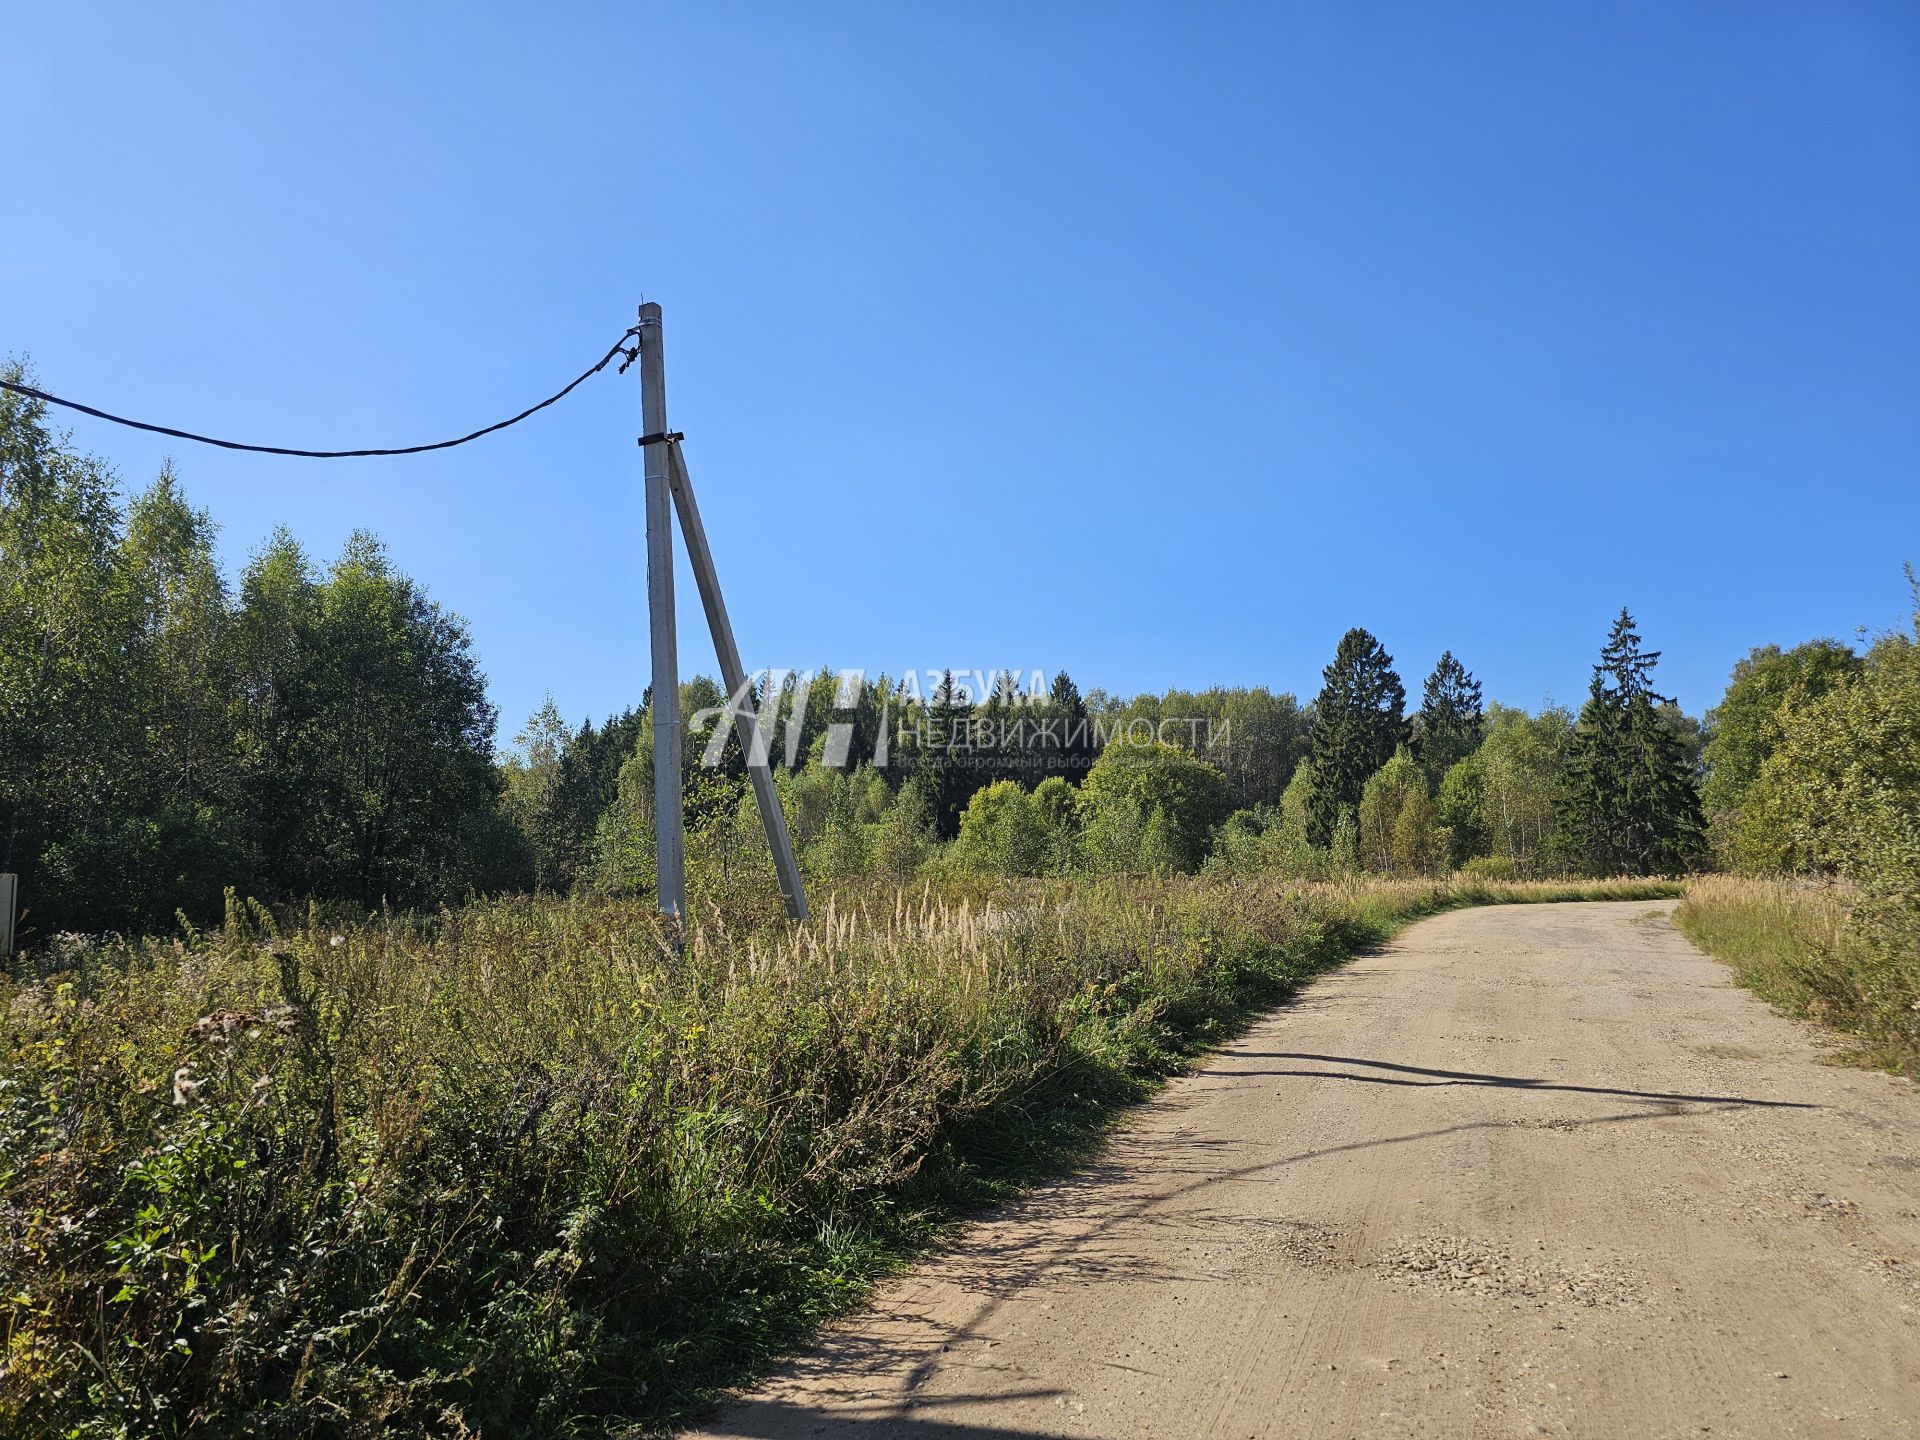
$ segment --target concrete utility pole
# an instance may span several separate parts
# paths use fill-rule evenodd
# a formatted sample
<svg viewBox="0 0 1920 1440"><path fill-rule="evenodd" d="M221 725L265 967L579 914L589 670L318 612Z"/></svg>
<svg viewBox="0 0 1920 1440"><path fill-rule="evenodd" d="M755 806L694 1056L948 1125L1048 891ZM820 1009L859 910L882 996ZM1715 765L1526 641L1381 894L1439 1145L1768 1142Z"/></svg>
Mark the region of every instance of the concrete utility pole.
<svg viewBox="0 0 1920 1440"><path fill-rule="evenodd" d="M808 915L803 887L771 770L769 748L757 730L755 716L743 706L747 680L678 438L667 431L660 306L651 302L640 307L639 338L644 436L650 627L652 644L656 841L659 907L664 915L685 916L684 815L681 788L681 736L674 606L672 520L676 509L714 644L731 712L789 916L803 922Z"/></svg>
<svg viewBox="0 0 1920 1440"><path fill-rule="evenodd" d="M670 487L661 307L655 302L640 305L638 343L641 378L643 436L662 437L643 445L651 661L657 893L661 913L685 917L684 813L682 792L681 735L674 598L672 507Z"/></svg>

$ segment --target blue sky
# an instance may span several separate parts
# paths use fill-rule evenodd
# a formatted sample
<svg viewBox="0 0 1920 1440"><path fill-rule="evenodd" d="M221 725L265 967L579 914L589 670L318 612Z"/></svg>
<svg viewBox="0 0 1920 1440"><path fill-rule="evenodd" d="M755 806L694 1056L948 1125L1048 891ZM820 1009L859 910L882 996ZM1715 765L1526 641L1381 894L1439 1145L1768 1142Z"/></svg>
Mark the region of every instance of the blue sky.
<svg viewBox="0 0 1920 1440"><path fill-rule="evenodd" d="M1920 551L1920 10L1910 4L1016 5L13 6L0 22L0 112L10 141L0 268L0 353L27 354L47 388L127 414L253 440L321 448L412 443L473 429L547 393L606 349L644 296L665 306L670 395L749 665L1059 667L1116 693L1226 682L1311 693L1344 628L1380 634L1412 689L1450 647L1507 703L1578 699L1610 620L1624 602L1666 657L1658 679L1698 712L1748 647L1901 622L1904 561ZM324 560L362 525L471 625L508 737L548 690L573 720L636 701L647 680L637 387L608 373L541 418L484 444L409 461L301 462L228 455L74 419L75 438L142 484L171 452L234 568L281 522ZM683 570L683 669L713 668Z"/></svg>

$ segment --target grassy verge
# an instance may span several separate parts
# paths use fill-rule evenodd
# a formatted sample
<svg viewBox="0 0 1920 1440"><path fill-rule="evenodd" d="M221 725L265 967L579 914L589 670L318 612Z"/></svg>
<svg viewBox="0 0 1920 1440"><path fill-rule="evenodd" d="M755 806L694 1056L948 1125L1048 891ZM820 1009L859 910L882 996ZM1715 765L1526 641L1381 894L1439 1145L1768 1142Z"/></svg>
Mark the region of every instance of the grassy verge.
<svg viewBox="0 0 1920 1440"><path fill-rule="evenodd" d="M837 1310L954 1216L1056 1170L1095 1139L1109 1116L1233 1026L1411 918L1462 903L1674 895L1672 884L1344 883L1132 879L1030 887L983 905L920 892L844 899L803 930L696 925L676 954L642 906L524 899L404 922L286 927L238 906L222 931L165 942L71 944L7 992L0 1066L1 1432L26 1435L562 1435L660 1429L693 1412Z"/></svg>
<svg viewBox="0 0 1920 1440"><path fill-rule="evenodd" d="M1789 879L1711 876L1691 880L1674 920L1691 941L1732 966L1738 982L1790 1014L1812 1019L1848 1036L1853 1048L1850 1058L1920 1079L1920 943L1900 912L1871 904L1845 886Z"/></svg>

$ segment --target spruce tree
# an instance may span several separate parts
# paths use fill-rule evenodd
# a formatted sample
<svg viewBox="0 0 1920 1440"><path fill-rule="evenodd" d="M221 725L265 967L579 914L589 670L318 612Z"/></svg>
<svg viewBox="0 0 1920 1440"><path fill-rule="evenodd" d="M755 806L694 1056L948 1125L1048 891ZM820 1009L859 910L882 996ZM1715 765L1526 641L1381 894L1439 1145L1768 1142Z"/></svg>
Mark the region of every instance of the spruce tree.
<svg viewBox="0 0 1920 1440"><path fill-rule="evenodd" d="M973 706L964 689L949 669L930 697L924 711L926 749L921 753L922 772L928 786L935 832L946 841L957 836L961 813L977 787L978 774L973 764Z"/></svg>
<svg viewBox="0 0 1920 1440"><path fill-rule="evenodd" d="M1683 747L1658 712L1665 700L1650 688L1659 653L1643 651L1631 615L1623 608L1594 671L1589 697L1569 747L1559 819L1563 842L1593 870L1610 874L1664 874L1685 868L1699 852L1704 828L1699 797Z"/></svg>
<svg viewBox="0 0 1920 1440"><path fill-rule="evenodd" d="M1344 634L1332 663L1323 671L1323 687L1315 701L1310 747L1316 780L1309 819L1309 838L1317 845L1329 844L1339 815L1358 807L1367 780L1387 762L1406 737L1405 690L1389 655L1370 632L1357 627Z"/></svg>
<svg viewBox="0 0 1920 1440"><path fill-rule="evenodd" d="M1004 668L996 673L988 696L976 715L974 742L980 748L975 779L976 787L989 785L1004 780L1014 780L1029 790L1039 777L1029 772L1023 709L1024 700L1018 688L1015 670Z"/></svg>
<svg viewBox="0 0 1920 1440"><path fill-rule="evenodd" d="M1097 757L1088 710L1080 691L1067 672L1061 671L1054 676L1050 689L1045 719L1057 722L1058 741L1047 757L1045 772L1049 775L1061 775L1075 783L1081 781Z"/></svg>
<svg viewBox="0 0 1920 1440"><path fill-rule="evenodd" d="M1476 749L1483 737L1484 721L1481 685L1449 651L1444 651L1424 686L1423 701L1416 720L1415 753L1431 784L1437 785L1451 767Z"/></svg>

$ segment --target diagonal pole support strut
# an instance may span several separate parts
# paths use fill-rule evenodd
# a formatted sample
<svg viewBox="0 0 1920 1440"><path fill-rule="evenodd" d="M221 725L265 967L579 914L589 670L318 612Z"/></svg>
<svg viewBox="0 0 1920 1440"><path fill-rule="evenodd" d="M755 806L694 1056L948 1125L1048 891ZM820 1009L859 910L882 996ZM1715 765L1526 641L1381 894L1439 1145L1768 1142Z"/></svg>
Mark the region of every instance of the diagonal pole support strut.
<svg viewBox="0 0 1920 1440"><path fill-rule="evenodd" d="M663 447L667 451L672 497L715 647L731 713L789 916L803 922L808 916L804 890L771 771L767 744L756 732L756 719L740 702L746 691L747 682L680 444L672 441Z"/></svg>

